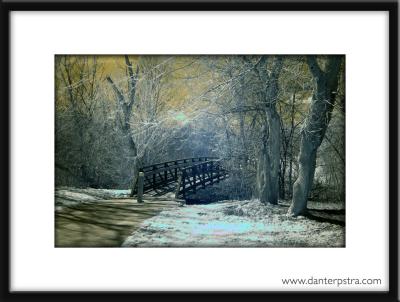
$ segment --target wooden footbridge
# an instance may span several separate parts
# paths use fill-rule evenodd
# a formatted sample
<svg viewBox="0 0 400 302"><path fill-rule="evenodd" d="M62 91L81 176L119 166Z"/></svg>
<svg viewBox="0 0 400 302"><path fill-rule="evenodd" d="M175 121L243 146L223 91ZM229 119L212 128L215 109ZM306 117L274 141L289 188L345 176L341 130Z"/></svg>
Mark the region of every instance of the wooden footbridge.
<svg viewBox="0 0 400 302"><path fill-rule="evenodd" d="M219 182L229 176L228 172L223 166L223 160L213 157L199 157L182 159L145 166L140 169L136 190L138 199L138 202L142 202L143 193L154 191L166 192L171 191L175 192L175 198L181 198L185 199L187 193L194 192L199 189L205 188Z"/></svg>

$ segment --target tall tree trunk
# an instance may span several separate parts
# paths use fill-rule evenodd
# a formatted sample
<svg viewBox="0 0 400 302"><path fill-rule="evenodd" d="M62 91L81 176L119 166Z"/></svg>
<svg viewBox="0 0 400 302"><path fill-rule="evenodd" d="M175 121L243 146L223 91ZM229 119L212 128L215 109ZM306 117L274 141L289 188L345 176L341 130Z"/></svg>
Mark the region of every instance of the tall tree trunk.
<svg viewBox="0 0 400 302"><path fill-rule="evenodd" d="M261 146L258 152L257 170L256 177L256 184L257 196L261 202L266 203L270 201L271 199L270 189L271 185L270 174L270 159L268 149L266 143L267 139L265 138L268 134L267 129L263 128L262 131L264 137Z"/></svg>
<svg viewBox="0 0 400 302"><path fill-rule="evenodd" d="M289 167L288 184L288 192L289 198L292 198L293 194L292 178L293 172L293 155L292 157L293 151L293 142L291 142L291 147L290 145L291 152L290 150Z"/></svg>
<svg viewBox="0 0 400 302"><path fill-rule="evenodd" d="M296 94L294 91L292 101L291 120L291 128L288 142L289 146L286 148L290 148L289 155L290 156L289 161L289 174L288 181L289 195L291 199L293 195L293 185L292 181L293 169L293 136L295 129L294 118L295 110L295 106Z"/></svg>
<svg viewBox="0 0 400 302"><path fill-rule="evenodd" d="M270 193L270 197L268 202L272 204L277 204L279 196L279 179L280 157L280 118L276 110L275 105L274 107L269 108L266 113L268 121L269 134L267 143L269 148L268 149L270 160L269 175L270 173L270 188L269 186Z"/></svg>
<svg viewBox="0 0 400 302"><path fill-rule="evenodd" d="M239 90L236 94L237 96L237 105L239 112L238 111L239 117L240 136L241 150L241 154L245 154L246 146L245 122L245 118L244 105L245 101L244 97L244 93L243 91L245 86L243 77L240 77L239 82L240 83Z"/></svg>
<svg viewBox="0 0 400 302"><path fill-rule="evenodd" d="M280 170L280 176L279 174L280 184L279 195L281 199L285 199L286 197L286 188L285 184L286 176L286 171L287 161L286 156L287 158L287 152L284 152L283 157L281 161Z"/></svg>
<svg viewBox="0 0 400 302"><path fill-rule="evenodd" d="M267 66L268 56L262 56L258 64L257 70L260 79L265 86L263 96L264 97L265 113L268 129L268 135L264 136L261 149L259 153L259 163L257 167L257 175L260 176L265 175L265 185L258 184L257 186L258 190L263 190L258 192L261 202L266 203L277 204L279 196L279 176L280 154L280 117L276 109L276 105L279 89L278 79L283 65L283 56L275 57L270 71L267 70ZM264 190L269 190L268 194L265 194ZM259 181L264 178L262 176Z"/></svg>
<svg viewBox="0 0 400 302"><path fill-rule="evenodd" d="M334 104L337 91L341 58L338 56L333 56L328 59L325 71L321 70L314 55L307 57L309 67L314 78L315 85L313 99L310 106L309 112L302 129L301 134L301 139L299 157L299 175L293 186L293 199L288 214L295 216L300 215L305 213L307 209L307 201L311 190L314 177L316 162L317 151L325 135L326 130L330 120Z"/></svg>
<svg viewBox="0 0 400 302"><path fill-rule="evenodd" d="M133 162L131 166L132 168L132 172L131 191L130 196L133 197L137 192L137 185L139 173L143 163L143 158L139 157L141 156L136 155L133 159Z"/></svg>

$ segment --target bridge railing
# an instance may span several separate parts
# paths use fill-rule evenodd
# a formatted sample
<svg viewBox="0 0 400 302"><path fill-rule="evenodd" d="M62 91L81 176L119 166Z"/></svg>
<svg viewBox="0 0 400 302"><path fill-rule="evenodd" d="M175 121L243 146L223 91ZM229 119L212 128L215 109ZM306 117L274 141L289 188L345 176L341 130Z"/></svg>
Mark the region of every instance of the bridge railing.
<svg viewBox="0 0 400 302"><path fill-rule="evenodd" d="M175 191L175 195L177 198L182 196L185 197L186 193L190 191L195 192L199 186L204 187L219 181L229 176L223 166L223 161L215 157L198 157L196 158L188 158L165 162L142 167L140 170L137 185L137 192L138 202L142 202L143 193L151 191L158 188L170 187L172 183L177 183Z"/></svg>
<svg viewBox="0 0 400 302"><path fill-rule="evenodd" d="M142 167L139 171L144 173L144 192L149 191L160 186L167 185L173 182L177 181L179 174L182 168L193 165L197 163L203 162L215 159L218 159L215 157L199 157L195 158L188 158L154 164Z"/></svg>
<svg viewBox="0 0 400 302"><path fill-rule="evenodd" d="M202 162L214 159L217 159L217 157L199 157L195 158L188 158L165 162L159 163L154 164L142 167L140 170L142 172L149 175L154 173L158 173L159 171L163 171L167 168L182 167L189 165L191 165L197 162Z"/></svg>
<svg viewBox="0 0 400 302"><path fill-rule="evenodd" d="M177 185L175 193L175 197L177 198L181 196L185 197L188 192L196 192L197 188L201 187L204 188L208 185L211 185L216 182L217 183L221 180L226 178L228 175L227 171L223 168L222 164L223 160L217 159L219 160L214 160L208 161L183 168L182 168L177 181Z"/></svg>

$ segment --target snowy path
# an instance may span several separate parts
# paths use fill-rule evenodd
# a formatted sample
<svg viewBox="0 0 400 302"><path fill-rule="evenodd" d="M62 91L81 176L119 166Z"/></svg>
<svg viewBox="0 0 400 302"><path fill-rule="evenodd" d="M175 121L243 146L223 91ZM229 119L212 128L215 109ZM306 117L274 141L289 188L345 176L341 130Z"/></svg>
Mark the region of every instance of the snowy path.
<svg viewBox="0 0 400 302"><path fill-rule="evenodd" d="M178 203L169 198L149 199L149 196L145 196L145 203L139 204L135 199L129 198L129 190L105 190L97 189L57 188L55 194L55 246L60 247L119 247L124 241L129 234L140 226L143 221L156 215L163 210L170 208L178 207Z"/></svg>
<svg viewBox="0 0 400 302"><path fill-rule="evenodd" d="M319 247L344 247L344 227L326 222L318 222L303 217L297 218L291 218L286 216L287 207L280 205L276 206L264 205L255 199L251 201L227 201L206 205L193 205L166 210L151 218L144 221L139 229L132 233L123 243L123 247L131 247L135 246L146 247L171 246L202 247L306 247L310 246Z"/></svg>

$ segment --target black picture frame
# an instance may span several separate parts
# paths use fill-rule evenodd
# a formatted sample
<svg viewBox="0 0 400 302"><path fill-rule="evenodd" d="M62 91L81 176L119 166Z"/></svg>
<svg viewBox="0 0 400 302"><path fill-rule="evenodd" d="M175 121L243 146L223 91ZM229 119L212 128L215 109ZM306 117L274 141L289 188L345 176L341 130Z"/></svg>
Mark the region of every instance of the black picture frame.
<svg viewBox="0 0 400 302"><path fill-rule="evenodd" d="M6 198L1 204L2 242L1 268L1 289L0 300L5 301L30 300L44 301L65 300L82 300L89 301L102 300L127 301L139 294L181 294L185 292L10 292L10 238L10 201L11 172L10 163L12 155L10 151L11 128L10 99L10 47L10 11L114 11L127 10L142 11L149 10L172 11L208 10L222 11L226 10L235 11L265 10L270 11L387 11L389 15L389 131L389 265L389 292L247 292L234 292L235 295L265 295L266 299L276 300L283 299L290 300L299 298L308 301L317 301L323 300L397 301L398 295L398 181L398 6L397 2L316 2L256 1L252 2L238 1L227 4L227 1L204 2L194 2L172 1L165 2L151 1L140 1L120 2L108 1L94 2L90 1L74 2L55 1L1 1L1 40L2 50L0 67L1 73L2 111L1 128L6 139L8 147L2 149L6 152L3 161L3 191ZM233 294L233 292L189 292L193 294Z"/></svg>

